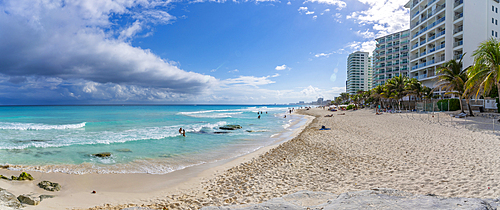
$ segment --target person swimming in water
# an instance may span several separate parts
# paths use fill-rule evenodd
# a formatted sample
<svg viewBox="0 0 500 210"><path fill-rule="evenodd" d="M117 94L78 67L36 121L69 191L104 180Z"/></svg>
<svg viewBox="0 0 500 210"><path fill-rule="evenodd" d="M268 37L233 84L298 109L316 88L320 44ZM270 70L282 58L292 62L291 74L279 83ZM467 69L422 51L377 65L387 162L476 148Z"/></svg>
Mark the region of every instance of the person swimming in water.
<svg viewBox="0 0 500 210"><path fill-rule="evenodd" d="M259 119L262 117L259 115L258 118Z"/></svg>

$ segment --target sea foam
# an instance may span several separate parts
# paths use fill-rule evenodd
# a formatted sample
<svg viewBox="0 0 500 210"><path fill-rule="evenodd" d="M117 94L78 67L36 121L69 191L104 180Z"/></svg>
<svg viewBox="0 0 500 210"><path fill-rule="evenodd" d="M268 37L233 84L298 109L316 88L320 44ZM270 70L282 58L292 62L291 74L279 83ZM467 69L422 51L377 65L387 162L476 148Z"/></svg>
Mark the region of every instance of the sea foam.
<svg viewBox="0 0 500 210"><path fill-rule="evenodd" d="M0 122L0 130L53 130L74 129L81 128L85 127L86 123L87 122L84 122L76 124L72 124L54 125L43 124L31 123L18 123Z"/></svg>

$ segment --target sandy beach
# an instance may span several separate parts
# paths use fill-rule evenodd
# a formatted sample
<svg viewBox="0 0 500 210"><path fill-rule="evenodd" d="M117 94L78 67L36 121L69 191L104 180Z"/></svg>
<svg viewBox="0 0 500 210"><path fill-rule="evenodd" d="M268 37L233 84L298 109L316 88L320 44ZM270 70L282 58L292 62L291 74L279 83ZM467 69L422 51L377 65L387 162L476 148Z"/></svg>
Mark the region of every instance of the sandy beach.
<svg viewBox="0 0 500 210"><path fill-rule="evenodd" d="M448 197L496 198L500 196L500 162L498 156L500 149L500 140L497 135L443 123L432 123L423 117L411 118L404 114L389 114L375 115L374 110L331 112L320 109L299 110L298 113L316 117L294 138L281 144L263 148L253 153L215 165L205 165L162 175L136 174L101 174L79 175L31 173L37 180L48 180L60 182L63 186L63 191L54 193L57 197L45 200L38 206L25 209L102 209L118 209L131 206L145 206L155 209L196 209L206 206L217 206L263 202L273 198L303 190L330 192L334 194L376 188L391 188L417 194L433 194ZM17 194L33 191L49 195L34 185L38 182L18 182L0 181L0 187ZM1 170L1 175L18 175L19 171ZM448 115L441 115L442 121L450 120ZM332 130L318 130L323 125ZM97 190L97 194L89 194L93 190ZM331 113L334 117L323 117Z"/></svg>

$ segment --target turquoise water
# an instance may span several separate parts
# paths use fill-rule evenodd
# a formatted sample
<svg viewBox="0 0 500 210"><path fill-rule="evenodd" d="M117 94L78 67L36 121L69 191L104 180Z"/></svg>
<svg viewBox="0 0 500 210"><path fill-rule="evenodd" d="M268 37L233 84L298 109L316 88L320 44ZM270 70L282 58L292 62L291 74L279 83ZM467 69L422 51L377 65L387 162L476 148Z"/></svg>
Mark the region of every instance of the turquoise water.
<svg viewBox="0 0 500 210"><path fill-rule="evenodd" d="M253 151L274 141L277 134L286 130L299 117L282 117L289 108L285 106L191 106L18 106L0 107L0 165L10 164L24 170L33 170L51 172L78 173L165 173L191 166L233 157ZM213 133L222 131L218 127L230 124L238 124L244 128L222 134ZM108 151L112 155L107 158L99 158L91 155ZM178 131L182 126L186 131L186 137L181 136ZM257 118L259 110L263 112L261 119Z"/></svg>

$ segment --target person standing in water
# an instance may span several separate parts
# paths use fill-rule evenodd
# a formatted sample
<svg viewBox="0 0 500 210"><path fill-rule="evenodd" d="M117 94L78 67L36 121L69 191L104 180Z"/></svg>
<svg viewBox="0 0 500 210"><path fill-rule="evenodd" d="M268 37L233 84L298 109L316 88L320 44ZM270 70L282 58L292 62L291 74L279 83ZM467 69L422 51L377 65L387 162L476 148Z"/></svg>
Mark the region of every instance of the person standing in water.
<svg viewBox="0 0 500 210"><path fill-rule="evenodd" d="M182 126L179 130L179 133L182 134L182 129L183 131Z"/></svg>
<svg viewBox="0 0 500 210"><path fill-rule="evenodd" d="M259 115L258 118L259 119L262 117Z"/></svg>
<svg viewBox="0 0 500 210"><path fill-rule="evenodd" d="M186 130L182 129L182 134L185 138L186 134L185 136L185 131Z"/></svg>

